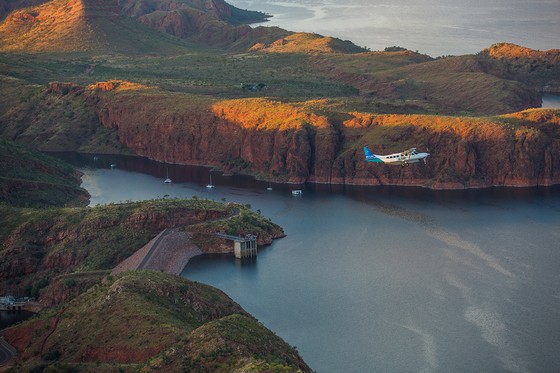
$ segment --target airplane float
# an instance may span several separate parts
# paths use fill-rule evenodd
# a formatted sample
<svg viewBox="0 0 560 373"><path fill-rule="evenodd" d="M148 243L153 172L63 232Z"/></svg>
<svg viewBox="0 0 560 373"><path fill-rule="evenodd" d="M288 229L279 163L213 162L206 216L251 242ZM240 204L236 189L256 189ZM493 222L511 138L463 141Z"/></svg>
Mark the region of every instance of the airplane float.
<svg viewBox="0 0 560 373"><path fill-rule="evenodd" d="M383 163L393 165L401 165L401 167L408 167L412 163L417 163L423 161L426 165L427 157L431 154L427 153L418 153L415 148L411 148L400 153L396 153L387 155L379 155L373 154L366 145L364 148L365 157L366 161L376 163Z"/></svg>

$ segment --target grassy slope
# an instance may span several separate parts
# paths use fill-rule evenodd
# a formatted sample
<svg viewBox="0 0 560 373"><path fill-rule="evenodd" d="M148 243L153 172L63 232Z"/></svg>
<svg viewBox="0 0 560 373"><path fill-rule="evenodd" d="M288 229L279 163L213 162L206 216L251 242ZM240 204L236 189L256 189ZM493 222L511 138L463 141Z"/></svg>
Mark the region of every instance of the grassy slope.
<svg viewBox="0 0 560 373"><path fill-rule="evenodd" d="M89 197L86 191L79 187L80 181L78 173L69 165L61 161L5 139L0 138L0 203L4 202L13 206L28 207L35 207L61 205L75 206L84 205Z"/></svg>
<svg viewBox="0 0 560 373"><path fill-rule="evenodd" d="M185 50L185 53L169 56L146 56L140 59L133 56L118 55L88 56L51 55L38 57L31 59L26 55L0 54L0 63L3 63L7 74L34 84L46 84L51 81L73 81L83 85L113 79L120 79L157 87L167 90L231 98L253 96L257 93L243 91L240 87L241 83L257 84L264 83L268 87L257 95L277 96L289 99L316 97L355 97L359 91L347 84L335 82L312 67L309 62L309 56L304 54L256 54L252 53L234 54L227 54L198 50Z"/></svg>
<svg viewBox="0 0 560 373"><path fill-rule="evenodd" d="M84 90L79 87L69 92L62 92L52 93L49 88L39 88L32 84L27 84L19 79L0 79L6 91L14 94L5 99L1 99L5 105L0 113L0 136L9 138L43 151L74 151L108 153L126 153L126 149L121 145L115 132L104 128L100 126L94 107L86 102L87 98L80 93Z"/></svg>
<svg viewBox="0 0 560 373"><path fill-rule="evenodd" d="M0 25L0 50L6 52L33 52L37 53L64 52L73 53L94 51L99 52L112 53L116 52L137 54L146 51L153 53L177 53L185 48L186 43L179 39L151 29L127 17L119 15L120 10L116 4L110 1L98 0L81 0L77 1L53 0L41 5L14 11Z"/></svg>
<svg viewBox="0 0 560 373"><path fill-rule="evenodd" d="M510 77L501 77L497 72L508 69L499 61L488 61L486 56L468 56L431 60L426 56L403 52L385 52L354 54L327 54L318 56L302 53L252 53L230 54L196 48L192 48L171 56L145 56L141 58L123 55L41 55L30 59L27 55L0 54L0 61L8 75L35 84L45 84L53 80L68 81L86 84L113 79L120 79L168 90L211 96L218 99L267 96L285 100L302 100L318 98L331 98L361 111L412 113L472 114L502 113L516 111L538 99L533 91ZM534 81L544 84L555 77L555 73L560 67L556 65L548 69L538 69L520 76L523 82L530 81L527 74L536 74ZM262 91L254 92L242 90L241 83L267 85Z"/></svg>
<svg viewBox="0 0 560 373"><path fill-rule="evenodd" d="M48 365L55 369L71 367L80 371L136 371L140 369L145 372L168 371L232 371L236 369L243 371L269 369L280 371L309 370L295 350L261 325L222 292L208 286L191 282L179 277L151 271L132 271L107 280L62 307L45 312L37 319L26 322L38 326L29 332L26 323L6 331L7 339L24 351L19 356L19 362L23 362L23 366L15 366L16 370ZM32 335L25 344L26 332Z"/></svg>
<svg viewBox="0 0 560 373"><path fill-rule="evenodd" d="M330 55L320 56L314 59L314 64L337 81L348 83L359 89L362 94L370 96L373 102L389 102L409 107L412 112L421 112L413 107L423 108L427 112L438 114L492 114L509 112L523 109L530 105L539 105L538 96L532 89L538 90L546 79L540 76L540 85L536 83L531 87L525 85L529 79L524 76L508 75L504 72L508 69L501 62L490 60L483 55L452 57L434 60L429 57L409 52L401 52L383 53L377 52L357 55ZM550 69L547 74L550 81L555 79L555 69Z"/></svg>

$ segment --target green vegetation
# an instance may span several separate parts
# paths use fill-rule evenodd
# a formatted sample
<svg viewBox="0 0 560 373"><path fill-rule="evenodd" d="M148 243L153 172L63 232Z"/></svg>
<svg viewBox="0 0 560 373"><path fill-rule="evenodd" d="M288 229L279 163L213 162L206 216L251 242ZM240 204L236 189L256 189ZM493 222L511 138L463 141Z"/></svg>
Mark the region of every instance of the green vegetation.
<svg viewBox="0 0 560 373"><path fill-rule="evenodd" d="M231 235L242 236L249 234L254 234L261 238L283 236L283 232L280 227L261 215L259 212L254 212L248 206L236 205L238 209L237 214L228 219L221 219L209 222L199 224L188 227L188 231L193 233L193 239L199 247L211 249L219 240L211 233L220 232Z"/></svg>
<svg viewBox="0 0 560 373"><path fill-rule="evenodd" d="M0 206L0 272L8 284L16 285L29 296L38 296L54 276L75 273L87 273L100 270L109 270L139 249L166 227L179 227L196 232L204 231L211 233L227 229L272 236L281 231L280 227L244 206L223 203L197 198L188 200L176 199L164 199L130 203L105 205L89 208L20 209L7 206ZM62 277L61 282L70 290L81 278ZM203 250L207 249L209 234L200 243ZM239 216L228 219L239 211Z"/></svg>
<svg viewBox="0 0 560 373"><path fill-rule="evenodd" d="M0 138L0 201L14 206L27 207L37 207L63 205L72 206L85 205L89 197L86 191L79 187L80 183L79 173L66 163L6 139Z"/></svg>
<svg viewBox="0 0 560 373"><path fill-rule="evenodd" d="M559 51L540 52L502 43L476 55L434 59L393 45L382 52L367 52L348 42L315 34L295 33L277 28L250 28L242 24L263 19L266 15L230 7L217 0L209 10L200 1L180 0L181 9L162 10L169 6L150 0L124 10L128 5L87 0L81 1L53 0L12 13L0 25L0 135L37 149L113 153L137 152L158 159L166 144L185 145L197 162L221 163L230 169L277 176L279 180L301 181L311 175L316 181L327 180L403 182L399 168L375 170L355 161L364 144L375 144L379 150L400 151L405 146L436 147L430 168L413 168L412 183L464 186L467 179L477 187L509 181L552 182L557 170L558 111L529 111L497 116L539 105L539 91L560 89ZM140 271L112 277L106 273L167 227L181 227L193 234L196 243L206 252L223 251L215 231L238 235L257 234L262 242L283 235L282 229L248 207L202 200L160 200L85 208L70 208L87 200L74 171L66 165L6 140L0 140L0 279L2 288L19 288L24 294L63 304L7 332L22 351L14 371L276 371L309 371L295 350L268 331L220 291L165 274ZM204 159L210 149L217 158Z"/></svg>
<svg viewBox="0 0 560 373"><path fill-rule="evenodd" d="M64 366L80 371L141 371L146 372L169 371L256 371L268 368L278 371L310 371L296 351L251 317L238 305L219 290L175 276L152 271L131 271L104 281L63 306L45 311L34 319L5 331L6 339L28 337L28 342L23 349L14 368L18 372L39 366L49 366L53 369L59 369Z"/></svg>
<svg viewBox="0 0 560 373"><path fill-rule="evenodd" d="M339 97L354 96L358 93L356 89L344 83L339 83L313 68L309 61L310 56L305 54L279 54L257 53L227 54L210 51L186 50L182 53L171 56L146 56L139 58L133 55L80 56L64 55L43 55L30 59L27 55L0 54L0 63L5 64L8 71L12 71L14 77L38 84L46 84L51 81L70 81L85 85L101 81L116 79L135 82L148 86L156 86L169 91L177 91L214 96L218 98L230 98L272 95L291 99L315 97ZM242 90L243 83L248 84L264 83L267 88L257 92Z"/></svg>

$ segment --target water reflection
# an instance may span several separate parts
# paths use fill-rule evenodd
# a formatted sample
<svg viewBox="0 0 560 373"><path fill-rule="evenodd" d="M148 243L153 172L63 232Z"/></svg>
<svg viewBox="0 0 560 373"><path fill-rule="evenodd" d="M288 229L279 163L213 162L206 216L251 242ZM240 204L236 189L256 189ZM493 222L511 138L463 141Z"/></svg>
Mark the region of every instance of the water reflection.
<svg viewBox="0 0 560 373"><path fill-rule="evenodd" d="M210 167L186 165L168 164L136 156L110 155L90 155L75 153L49 153L80 168L103 169L111 169L111 164L115 164L117 169L153 176L163 181L168 176L176 183L192 183L200 185L207 185L211 171L213 184L227 186L229 195L245 196L250 193L270 192L266 190L271 185L273 193L289 193L294 189L301 189L306 194L310 193L320 196L336 194L343 195L364 203L372 198L388 198L393 197L405 200L422 200L437 203L443 203L451 201L476 202L485 201L522 201L538 196L544 197L557 194L560 190L560 186L544 187L492 187L481 189L443 190L434 190L418 187L345 185L333 184L311 184L295 185L272 183L245 175L224 176L221 171L212 171ZM219 191L206 190L203 194L221 196Z"/></svg>

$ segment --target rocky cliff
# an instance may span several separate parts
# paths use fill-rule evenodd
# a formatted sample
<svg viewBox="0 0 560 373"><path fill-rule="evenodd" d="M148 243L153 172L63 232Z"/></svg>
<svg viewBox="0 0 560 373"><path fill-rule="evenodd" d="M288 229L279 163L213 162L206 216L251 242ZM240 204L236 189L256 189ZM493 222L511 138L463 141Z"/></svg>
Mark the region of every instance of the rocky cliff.
<svg viewBox="0 0 560 373"><path fill-rule="evenodd" d="M295 183L307 182L376 185L415 185L433 188L463 188L512 185L521 186L554 184L559 182L559 110L532 109L511 114L488 117L385 114L348 110L346 104L333 100L319 100L288 102L264 98L221 100L205 96L169 92L124 82L109 82L90 86L69 94L67 85L51 84L49 94L42 96L34 106L35 117L43 117L42 106L49 109L46 115L56 116L53 103L66 109L65 99L85 107L90 124L77 135L73 119L66 125L59 124L55 133L42 128L40 138L52 150L96 149L98 133L103 135L103 149L116 149L123 146L138 155L165 162L217 166L228 172L244 172L279 181ZM419 164L405 168L365 163L362 149L365 144L377 154L399 152L412 146L432 154L427 165ZM44 120L36 125L32 121L27 128L12 133L9 124L2 131L18 141L35 143L39 137L28 137L44 126ZM72 148L68 148L67 137L79 142Z"/></svg>
<svg viewBox="0 0 560 373"><path fill-rule="evenodd" d="M548 185L560 182L560 113L556 110L533 109L509 115L490 117L458 117L419 115L383 115L354 112L317 114L316 107L328 107L328 102L311 102L290 104L264 99L248 99L211 102L187 97L181 97L181 104L171 105L178 97L154 95L148 100L143 96L124 95L120 97L101 98L98 111L100 122L106 127L116 129L122 142L137 154L166 162L223 166L226 170L233 170L258 174L294 183L305 182L377 185L397 184L402 185L416 185L434 188L463 188L513 185L517 186ZM362 148L365 144L379 154L401 151L409 146L432 152L428 165L420 164L405 168L365 163Z"/></svg>

